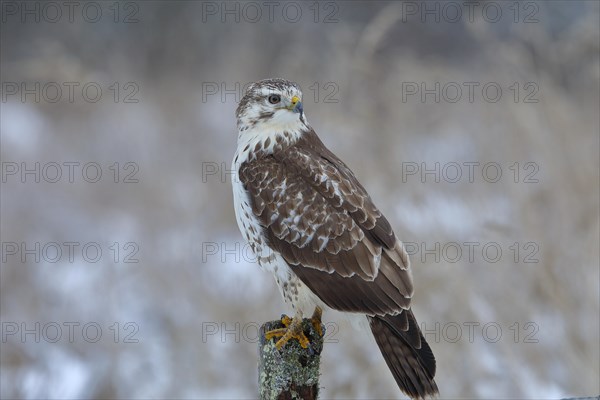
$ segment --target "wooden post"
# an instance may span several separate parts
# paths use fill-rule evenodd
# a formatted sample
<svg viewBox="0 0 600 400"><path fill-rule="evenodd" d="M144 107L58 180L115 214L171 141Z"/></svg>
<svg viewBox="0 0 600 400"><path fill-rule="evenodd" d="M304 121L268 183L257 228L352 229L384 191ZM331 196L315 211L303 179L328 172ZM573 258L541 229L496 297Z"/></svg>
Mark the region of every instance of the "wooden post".
<svg viewBox="0 0 600 400"><path fill-rule="evenodd" d="M262 325L260 330L259 353L259 400L289 400L293 399L312 400L317 399L319 388L319 375L320 357L323 347L323 338L315 330L310 319L304 319L302 323L304 332L311 344L309 348L303 349L296 339L292 339L278 351L275 345L278 338L266 340L265 332L284 327L280 320L271 321Z"/></svg>

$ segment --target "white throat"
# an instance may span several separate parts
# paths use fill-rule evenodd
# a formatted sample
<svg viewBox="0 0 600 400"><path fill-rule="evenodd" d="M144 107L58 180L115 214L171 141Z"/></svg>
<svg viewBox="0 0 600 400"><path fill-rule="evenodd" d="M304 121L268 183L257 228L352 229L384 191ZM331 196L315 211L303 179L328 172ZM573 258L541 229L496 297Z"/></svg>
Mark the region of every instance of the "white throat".
<svg viewBox="0 0 600 400"><path fill-rule="evenodd" d="M256 153L263 153L272 154L276 145L283 146L296 142L301 137L303 133L309 131L310 127L304 114L301 119L299 113L293 113L287 110L277 110L271 118L259 120L252 116L246 116L238 121L238 135L237 150L234 157L233 164L234 169L236 172L241 164L253 158Z"/></svg>

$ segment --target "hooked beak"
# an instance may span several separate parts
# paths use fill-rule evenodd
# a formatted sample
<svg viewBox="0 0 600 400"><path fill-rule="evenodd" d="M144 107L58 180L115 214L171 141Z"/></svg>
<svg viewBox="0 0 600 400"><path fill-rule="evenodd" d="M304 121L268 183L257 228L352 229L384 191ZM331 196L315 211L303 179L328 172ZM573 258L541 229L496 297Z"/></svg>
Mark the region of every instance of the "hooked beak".
<svg viewBox="0 0 600 400"><path fill-rule="evenodd" d="M291 105L287 108L295 113L300 113L301 117L303 113L303 108L302 103L300 100L298 96L294 96L291 101Z"/></svg>

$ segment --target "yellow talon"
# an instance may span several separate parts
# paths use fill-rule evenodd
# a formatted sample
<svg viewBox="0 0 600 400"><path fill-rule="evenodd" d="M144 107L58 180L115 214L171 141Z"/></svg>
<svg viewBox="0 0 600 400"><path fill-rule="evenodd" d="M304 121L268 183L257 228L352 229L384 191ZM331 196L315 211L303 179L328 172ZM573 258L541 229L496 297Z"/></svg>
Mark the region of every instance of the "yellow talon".
<svg viewBox="0 0 600 400"><path fill-rule="evenodd" d="M281 337L275 344L279 351L292 338L297 339L302 348L308 348L310 343L308 339L302 330L302 316L299 312L293 319L285 315L280 319L285 328L282 328L271 330L265 333L265 338L269 340L275 337Z"/></svg>
<svg viewBox="0 0 600 400"><path fill-rule="evenodd" d="M299 343L301 347L305 349L310 347L311 345L309 340L303 331L303 326L302 313L298 312L293 319L286 315L281 316L281 322L284 326L284 328L278 328L265 332L265 338L268 340L275 338L280 338L275 344L278 350L279 350L292 339L296 339ZM321 308L316 307L310 321L316 333L321 337L324 335L324 332L321 320L322 314Z"/></svg>
<svg viewBox="0 0 600 400"><path fill-rule="evenodd" d="M314 311L313 316L312 314L311 321L313 326L318 335L322 337L323 336L322 321L321 319L322 315L322 310L321 308L317 306Z"/></svg>
<svg viewBox="0 0 600 400"><path fill-rule="evenodd" d="M292 324L293 320L293 319L286 315L283 315L281 319L282 324L287 328L288 327Z"/></svg>

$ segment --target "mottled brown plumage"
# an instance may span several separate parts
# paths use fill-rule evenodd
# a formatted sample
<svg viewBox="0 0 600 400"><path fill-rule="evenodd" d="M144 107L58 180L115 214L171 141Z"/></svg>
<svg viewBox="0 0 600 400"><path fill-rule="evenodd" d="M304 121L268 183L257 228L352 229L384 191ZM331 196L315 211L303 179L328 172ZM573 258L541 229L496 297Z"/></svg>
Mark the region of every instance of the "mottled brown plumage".
<svg viewBox="0 0 600 400"><path fill-rule="evenodd" d="M366 315L375 338L386 361L400 388L412 397L424 397L438 392L433 378L435 374L435 358L420 331L410 308L413 286L407 254L388 222L349 168L323 144L309 125L301 110L294 116L288 99L301 93L297 85L281 80L255 82L241 102L237 112L239 132L238 149L234 162L240 184L235 189L237 222L262 261L267 259L265 250L274 254L262 264L274 274L285 298L300 309L303 300L310 299L317 307L322 305L344 312ZM289 102L279 107L264 100L273 93L281 93Z"/></svg>

